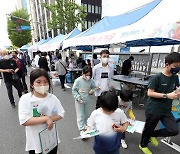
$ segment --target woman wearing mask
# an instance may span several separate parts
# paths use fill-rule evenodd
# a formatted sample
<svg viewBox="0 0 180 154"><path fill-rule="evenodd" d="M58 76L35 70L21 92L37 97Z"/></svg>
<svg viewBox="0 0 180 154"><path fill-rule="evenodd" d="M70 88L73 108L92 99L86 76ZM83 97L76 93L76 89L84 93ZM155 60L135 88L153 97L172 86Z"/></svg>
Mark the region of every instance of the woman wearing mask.
<svg viewBox="0 0 180 154"><path fill-rule="evenodd" d="M108 64L109 60L109 51L106 49L100 52L101 61L102 62L93 67L93 72L92 76L94 80L96 87L97 87L95 91L95 96L100 96L102 92L107 91L108 91L110 87L109 86L108 80L112 78L114 74L114 69ZM96 105L96 109L100 107L98 103Z"/></svg>
<svg viewBox="0 0 180 154"><path fill-rule="evenodd" d="M94 81L91 78L91 68L87 65L83 68L82 72L82 76L81 76L75 80L74 84L72 88L72 93L75 99L75 105L77 117L77 122L78 128L80 132L80 136L84 131L87 123L87 119L90 115L89 109L90 107L91 99L90 95L94 94L93 93L93 90L95 87Z"/></svg>

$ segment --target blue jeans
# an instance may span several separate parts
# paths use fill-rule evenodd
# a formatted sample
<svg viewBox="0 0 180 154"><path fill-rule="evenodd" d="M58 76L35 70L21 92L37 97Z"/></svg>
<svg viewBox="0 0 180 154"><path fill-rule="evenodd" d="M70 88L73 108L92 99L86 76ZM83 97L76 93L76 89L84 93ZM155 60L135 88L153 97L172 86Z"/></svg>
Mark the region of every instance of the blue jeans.
<svg viewBox="0 0 180 154"><path fill-rule="evenodd" d="M120 148L116 149L113 151L109 152L105 152L101 153L95 152L95 154L119 154L119 149Z"/></svg>

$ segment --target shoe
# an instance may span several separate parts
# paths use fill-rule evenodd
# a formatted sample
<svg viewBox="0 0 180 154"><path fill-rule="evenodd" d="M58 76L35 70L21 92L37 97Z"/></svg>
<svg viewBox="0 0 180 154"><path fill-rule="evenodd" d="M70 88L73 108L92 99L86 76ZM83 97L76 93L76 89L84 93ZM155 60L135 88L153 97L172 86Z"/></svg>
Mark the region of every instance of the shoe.
<svg viewBox="0 0 180 154"><path fill-rule="evenodd" d="M158 142L156 138L155 137L151 137L150 139L150 143L151 142L153 146L158 146L159 143Z"/></svg>
<svg viewBox="0 0 180 154"><path fill-rule="evenodd" d="M66 91L66 89L64 88L61 89L64 91Z"/></svg>
<svg viewBox="0 0 180 154"><path fill-rule="evenodd" d="M83 136L85 131L83 130L80 131L80 136Z"/></svg>
<svg viewBox="0 0 180 154"><path fill-rule="evenodd" d="M14 108L16 107L15 104L11 104L11 107Z"/></svg>
<svg viewBox="0 0 180 154"><path fill-rule="evenodd" d="M152 152L146 147L141 147L141 145L139 145L139 149L145 154L152 154Z"/></svg>
<svg viewBox="0 0 180 154"><path fill-rule="evenodd" d="M124 139L121 139L121 144L124 149L128 149L126 148L128 147Z"/></svg>

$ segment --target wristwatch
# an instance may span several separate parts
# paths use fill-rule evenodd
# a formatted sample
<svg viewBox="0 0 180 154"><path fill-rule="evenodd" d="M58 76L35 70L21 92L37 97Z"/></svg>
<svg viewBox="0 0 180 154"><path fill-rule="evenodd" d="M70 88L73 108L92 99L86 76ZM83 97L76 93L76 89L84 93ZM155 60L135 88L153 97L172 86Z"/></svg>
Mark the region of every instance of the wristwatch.
<svg viewBox="0 0 180 154"><path fill-rule="evenodd" d="M163 94L163 98L168 98L167 94Z"/></svg>

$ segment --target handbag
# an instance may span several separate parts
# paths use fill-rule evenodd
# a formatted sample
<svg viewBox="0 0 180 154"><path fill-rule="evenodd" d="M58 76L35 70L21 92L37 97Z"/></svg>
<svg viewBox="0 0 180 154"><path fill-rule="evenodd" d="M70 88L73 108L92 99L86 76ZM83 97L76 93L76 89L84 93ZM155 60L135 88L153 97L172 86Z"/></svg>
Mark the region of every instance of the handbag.
<svg viewBox="0 0 180 154"><path fill-rule="evenodd" d="M12 80L16 81L19 80L19 76L15 73L16 74L12 74Z"/></svg>
<svg viewBox="0 0 180 154"><path fill-rule="evenodd" d="M66 72L66 75L68 71L64 65L59 61L65 70Z"/></svg>

